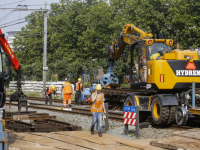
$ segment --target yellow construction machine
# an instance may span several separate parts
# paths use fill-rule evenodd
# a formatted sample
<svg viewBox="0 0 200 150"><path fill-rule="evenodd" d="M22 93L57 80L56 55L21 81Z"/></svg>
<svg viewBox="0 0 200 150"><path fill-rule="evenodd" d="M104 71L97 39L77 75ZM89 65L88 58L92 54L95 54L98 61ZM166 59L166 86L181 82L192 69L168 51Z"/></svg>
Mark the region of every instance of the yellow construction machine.
<svg viewBox="0 0 200 150"><path fill-rule="evenodd" d="M139 106L140 112L140 122L144 121L151 114L155 124L160 125L172 125L175 121L179 125L186 125L189 115L194 116L200 116L200 62L198 59L198 55L197 51L191 50L182 50L178 49L172 50L173 43L173 39L168 39L160 33L159 38L158 38L150 33L145 32L134 26L134 24L125 24L120 35L111 45L106 47L108 54L107 58L109 62L114 63L124 52L126 47L128 46L129 56L124 59L130 58L130 71L129 76L130 84L130 88L122 89L116 89L111 83L111 88L103 88L102 92L105 94L106 101L112 104L112 105L122 103L129 106Z"/></svg>

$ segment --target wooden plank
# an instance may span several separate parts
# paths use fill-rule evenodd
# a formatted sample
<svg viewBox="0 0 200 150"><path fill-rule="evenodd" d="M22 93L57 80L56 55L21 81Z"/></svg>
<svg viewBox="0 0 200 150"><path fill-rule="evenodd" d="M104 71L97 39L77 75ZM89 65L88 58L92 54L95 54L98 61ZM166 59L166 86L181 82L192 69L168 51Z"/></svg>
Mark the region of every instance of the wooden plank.
<svg viewBox="0 0 200 150"><path fill-rule="evenodd" d="M173 150L177 150L179 148L185 149L196 150L200 147L200 140L193 139L185 137L175 136L173 137L171 137L167 139L164 139L154 140L149 143L153 146L154 146L167 149Z"/></svg>
<svg viewBox="0 0 200 150"><path fill-rule="evenodd" d="M200 130L191 129L193 130L181 131L177 131L172 134L175 136L177 136L190 138L200 140L200 135L199 137L200 133Z"/></svg>
<svg viewBox="0 0 200 150"><path fill-rule="evenodd" d="M52 147L56 149L58 148L59 149L85 149L85 148L80 147L66 142L64 141L68 139L64 138L66 139L63 139L63 141L55 140L55 138L53 138L42 136L34 135L27 133L22 133L24 134L19 134L23 137L20 139L27 142L36 143L40 145L42 145L48 148L48 147ZM17 144L18 143L14 144L17 145Z"/></svg>
<svg viewBox="0 0 200 150"><path fill-rule="evenodd" d="M94 135L88 134L90 139L95 139L96 142L92 142L89 140L82 138L82 132L75 132L81 136L72 136L73 134L70 135L66 134L61 134L64 132L58 132L58 134L56 133L40 134L42 133L31 133L31 134L40 136L41 137L46 137L54 139L56 141L60 141L62 142L71 144L72 146L75 145L79 147L79 148L94 149L108 149L125 150L140 150L138 149L134 149L130 147L126 146L123 146L119 144L117 146L116 143L112 144L99 144L98 140L102 139L104 138L99 138L97 134ZM67 148L71 149L71 146L67 147Z"/></svg>

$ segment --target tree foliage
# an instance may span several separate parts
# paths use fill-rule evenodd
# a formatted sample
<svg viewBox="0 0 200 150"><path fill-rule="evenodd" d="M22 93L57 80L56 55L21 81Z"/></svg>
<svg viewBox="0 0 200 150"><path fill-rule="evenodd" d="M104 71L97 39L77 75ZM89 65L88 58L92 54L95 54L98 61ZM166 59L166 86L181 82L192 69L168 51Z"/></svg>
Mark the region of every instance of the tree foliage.
<svg viewBox="0 0 200 150"><path fill-rule="evenodd" d="M75 0L60 0L60 3L51 4L51 10L48 14L47 59L47 65L49 69L47 73L47 79L51 80L53 74L58 74L59 80L63 80L65 77L69 77L71 82L75 82L80 75L85 72L89 73L92 80L93 76L93 69L99 65L103 66L105 74L108 67L106 61L106 53L105 46L110 44L119 36L124 24L129 23L133 23L138 27L154 34L163 33L174 40L175 47L177 41L180 41L180 48L195 48L200 47L200 4L199 0L133 0L111 0L108 2L101 0L87 0L83 1ZM44 14L41 12L35 12L26 17L28 24L22 28L14 42L15 49L15 53L22 67L23 74L34 80L42 80L43 38L44 30ZM117 71L114 71L121 81L128 66L122 63L119 59L116 63ZM97 59L97 62L91 61L91 59ZM83 68L89 68L86 70Z"/></svg>

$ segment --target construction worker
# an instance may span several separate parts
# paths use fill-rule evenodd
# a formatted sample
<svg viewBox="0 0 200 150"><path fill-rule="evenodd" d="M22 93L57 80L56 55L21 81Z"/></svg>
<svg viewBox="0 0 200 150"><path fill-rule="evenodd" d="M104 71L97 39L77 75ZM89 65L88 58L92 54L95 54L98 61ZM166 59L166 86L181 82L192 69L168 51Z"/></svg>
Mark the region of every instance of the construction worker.
<svg viewBox="0 0 200 150"><path fill-rule="evenodd" d="M68 105L71 106L71 100L72 88L71 83L68 82L68 78L65 78L65 82L62 87L61 92L61 96L63 91L64 96L63 97L63 106L66 107L67 105L67 98L68 100Z"/></svg>
<svg viewBox="0 0 200 150"><path fill-rule="evenodd" d="M83 91L83 86L81 82L81 78L78 78L78 82L76 83L74 88L76 91L75 99L75 103L80 105L81 103L81 91Z"/></svg>
<svg viewBox="0 0 200 150"><path fill-rule="evenodd" d="M47 104L49 98L49 102L51 106L52 104L52 93L53 95L53 100L55 97L55 90L56 90L55 86L51 87L47 87L46 93L46 97L45 104Z"/></svg>
<svg viewBox="0 0 200 150"><path fill-rule="evenodd" d="M102 121L103 113L106 113L105 106L104 108L104 104L105 98L104 100L104 95L105 94L101 93L101 89L102 89L100 84L99 83L96 87L96 91L93 93L92 94L92 98L91 96L92 100L91 99L92 103L91 108L92 118L91 133L92 134L94 134L94 126L97 120L98 117L98 131L99 137L102 137L102 131L101 133L102 127Z"/></svg>

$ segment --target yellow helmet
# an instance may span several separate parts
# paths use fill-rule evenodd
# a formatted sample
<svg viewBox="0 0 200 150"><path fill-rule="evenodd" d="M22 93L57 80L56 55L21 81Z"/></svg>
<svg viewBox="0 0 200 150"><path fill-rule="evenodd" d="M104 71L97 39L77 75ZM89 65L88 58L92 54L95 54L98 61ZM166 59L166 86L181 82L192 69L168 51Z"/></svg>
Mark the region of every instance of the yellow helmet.
<svg viewBox="0 0 200 150"><path fill-rule="evenodd" d="M97 90L101 90L102 88L100 84L97 84L96 89Z"/></svg>
<svg viewBox="0 0 200 150"><path fill-rule="evenodd" d="M54 85L52 88L55 92L55 88L56 89Z"/></svg>
<svg viewBox="0 0 200 150"><path fill-rule="evenodd" d="M81 78L78 78L78 81L81 81Z"/></svg>

